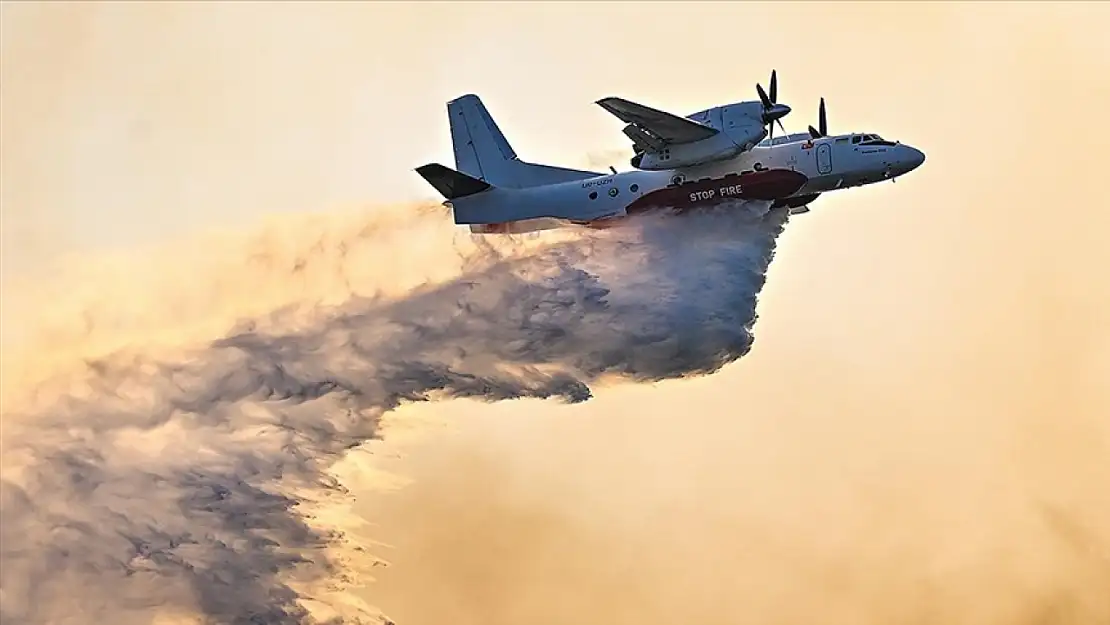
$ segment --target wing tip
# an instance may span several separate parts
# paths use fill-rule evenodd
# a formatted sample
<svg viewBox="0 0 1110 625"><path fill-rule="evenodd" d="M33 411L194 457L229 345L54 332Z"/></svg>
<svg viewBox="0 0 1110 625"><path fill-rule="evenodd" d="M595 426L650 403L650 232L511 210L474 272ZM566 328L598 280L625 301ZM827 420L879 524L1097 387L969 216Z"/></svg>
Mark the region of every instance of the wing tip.
<svg viewBox="0 0 1110 625"><path fill-rule="evenodd" d="M595 103L606 108L618 106L622 104L627 104L630 102L623 98L616 96L606 96L595 101Z"/></svg>

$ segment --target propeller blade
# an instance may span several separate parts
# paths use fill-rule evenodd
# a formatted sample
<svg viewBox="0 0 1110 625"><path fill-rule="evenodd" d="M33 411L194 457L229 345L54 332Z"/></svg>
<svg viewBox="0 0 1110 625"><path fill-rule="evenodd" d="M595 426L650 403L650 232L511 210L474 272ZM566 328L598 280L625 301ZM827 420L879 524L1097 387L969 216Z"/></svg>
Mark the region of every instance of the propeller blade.
<svg viewBox="0 0 1110 625"><path fill-rule="evenodd" d="M827 124L825 102L822 96L819 106L819 129L822 136L827 136L828 133Z"/></svg>
<svg viewBox="0 0 1110 625"><path fill-rule="evenodd" d="M769 88L769 99L772 104L777 102L777 74L776 70L772 70L771 78Z"/></svg>
<svg viewBox="0 0 1110 625"><path fill-rule="evenodd" d="M768 94L766 93L761 85L757 83L756 87L759 96L764 108L767 109L771 107L772 103L768 97Z"/></svg>
<svg viewBox="0 0 1110 625"><path fill-rule="evenodd" d="M819 106L819 113L818 128L814 128L811 124L808 129L811 138L815 139L825 137L828 133L826 111L824 98L822 96Z"/></svg>
<svg viewBox="0 0 1110 625"><path fill-rule="evenodd" d="M787 134L783 125L781 121L781 119L777 120L776 121L782 131L784 136Z"/></svg>

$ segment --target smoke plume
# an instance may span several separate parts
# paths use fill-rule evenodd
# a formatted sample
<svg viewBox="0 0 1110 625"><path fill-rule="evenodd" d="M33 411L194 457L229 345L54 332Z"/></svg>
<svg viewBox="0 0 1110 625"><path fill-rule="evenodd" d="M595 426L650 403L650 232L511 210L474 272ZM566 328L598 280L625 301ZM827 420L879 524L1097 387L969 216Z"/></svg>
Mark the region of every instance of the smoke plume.
<svg viewBox="0 0 1110 625"><path fill-rule="evenodd" d="M159 618L225 623L374 622L381 614L342 591L373 560L369 547L318 515L345 492L328 470L346 451L376 437L381 415L405 403L455 397L494 401L517 398L590 399L592 388L611 380L648 381L710 373L748 353L757 297L786 215L753 205L744 210L680 220L646 220L637 226L601 232L555 232L516 238L483 239L460 235L440 209L396 212L314 228L304 223L238 243L228 238L172 248L162 261L112 263L62 288L71 294L83 282L97 288L67 305L52 291L37 296L56 303L5 368L22 374L5 390L0 564L4 571L0 610L4 623L147 623ZM25 299L25 310L47 311L40 300Z"/></svg>

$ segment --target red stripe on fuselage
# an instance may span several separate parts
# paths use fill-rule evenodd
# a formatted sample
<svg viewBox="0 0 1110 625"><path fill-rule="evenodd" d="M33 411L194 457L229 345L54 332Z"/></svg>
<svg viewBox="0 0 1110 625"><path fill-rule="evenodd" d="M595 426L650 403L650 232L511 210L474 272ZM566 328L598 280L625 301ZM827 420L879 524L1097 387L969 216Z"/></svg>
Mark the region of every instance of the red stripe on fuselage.
<svg viewBox="0 0 1110 625"><path fill-rule="evenodd" d="M714 206L723 202L741 200L760 200L769 201L785 198L797 192L809 180L805 175L792 170L772 169L691 181L686 181L679 185L673 185L647 193L630 204L626 209L629 215L663 207L682 212L698 208Z"/></svg>

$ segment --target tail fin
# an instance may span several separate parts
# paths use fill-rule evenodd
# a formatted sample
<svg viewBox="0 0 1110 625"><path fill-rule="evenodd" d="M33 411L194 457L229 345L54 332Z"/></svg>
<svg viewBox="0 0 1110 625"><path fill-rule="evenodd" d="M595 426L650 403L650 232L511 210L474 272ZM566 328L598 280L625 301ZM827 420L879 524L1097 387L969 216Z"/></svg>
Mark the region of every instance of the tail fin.
<svg viewBox="0 0 1110 625"><path fill-rule="evenodd" d="M520 160L478 96L469 93L447 103L447 107L454 151L456 168L461 172L494 185L509 188L524 188L590 178L605 175L601 173L527 163Z"/></svg>
<svg viewBox="0 0 1110 625"><path fill-rule="evenodd" d="M503 184L504 180L497 180L499 176L503 177L506 172L506 163L518 159L517 155L477 95L465 95L447 103L447 106L456 167L460 171L479 178L493 181L497 184Z"/></svg>
<svg viewBox="0 0 1110 625"><path fill-rule="evenodd" d="M433 187L448 200L454 200L483 192L492 188L490 184L454 170L437 163L432 163L416 168L416 171Z"/></svg>

